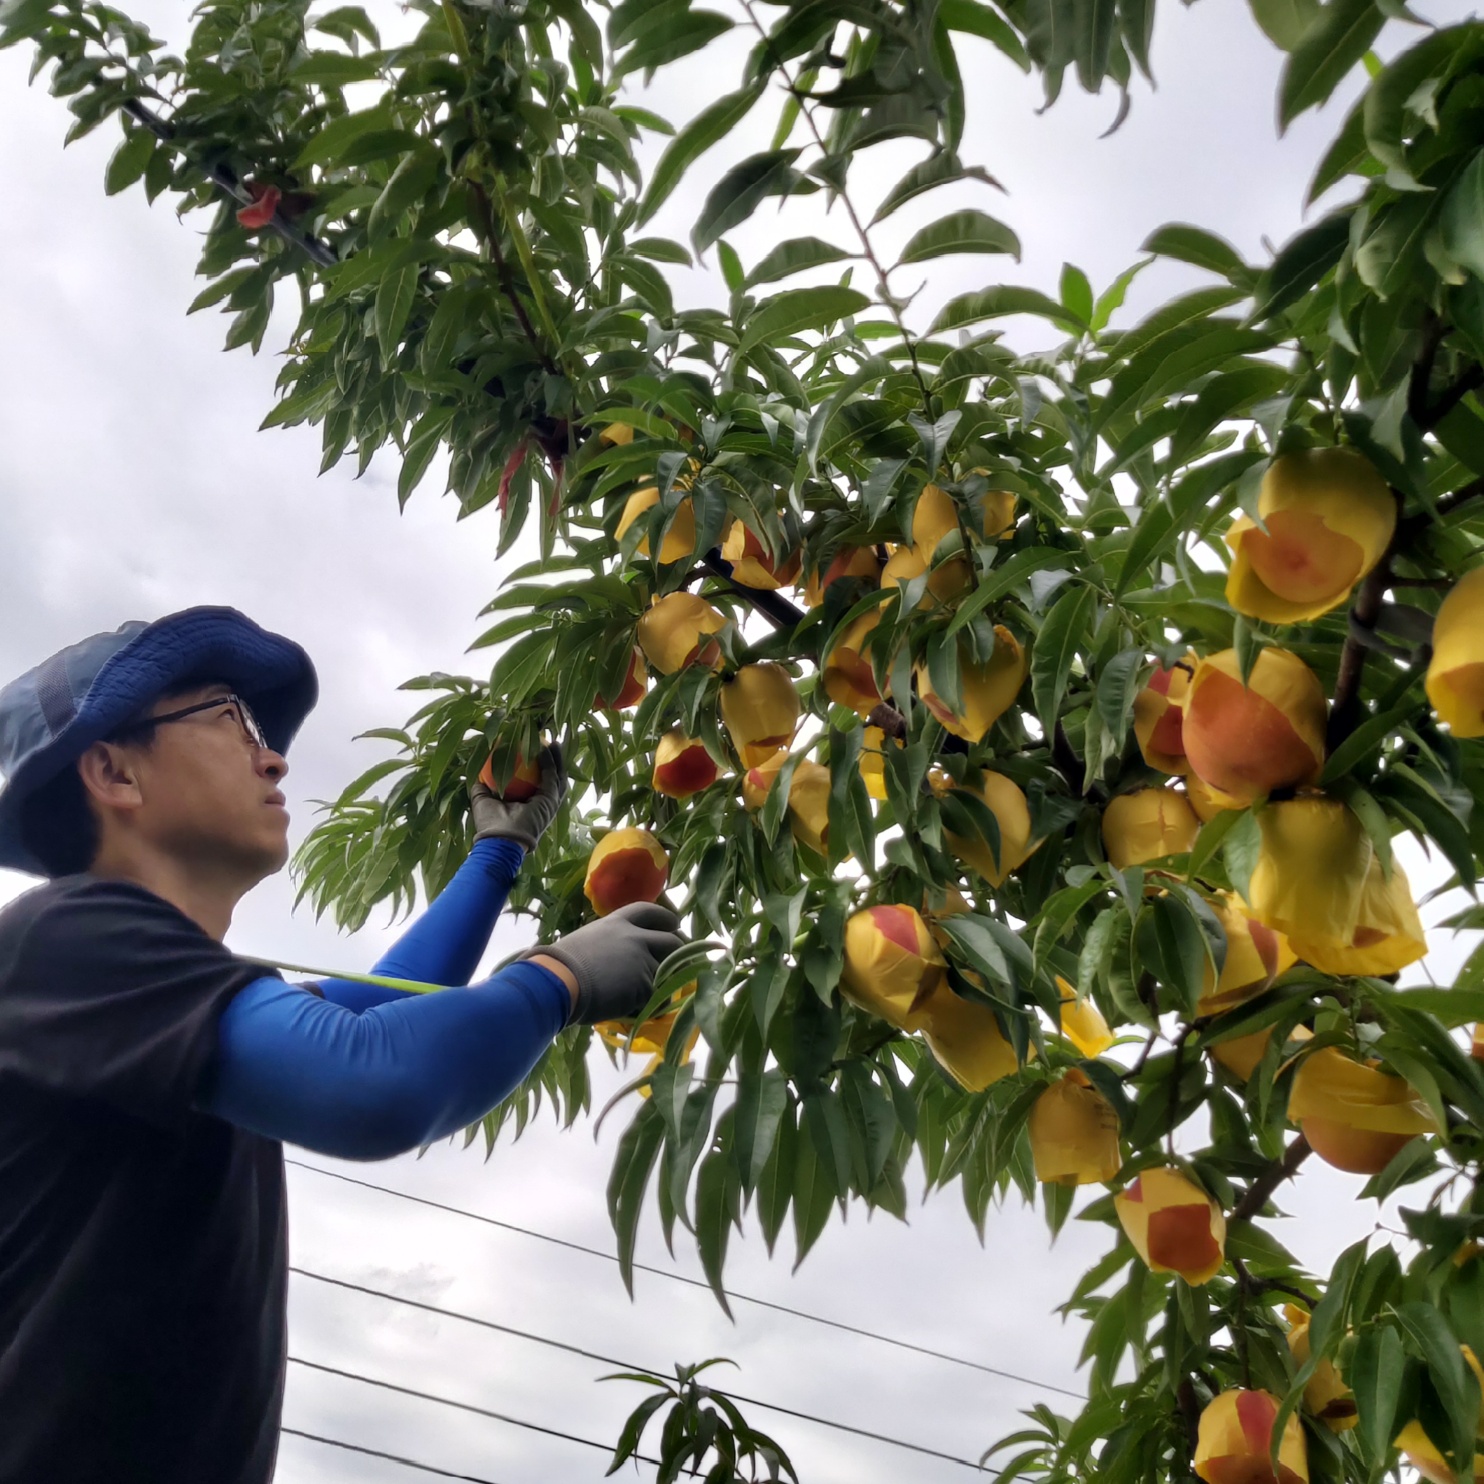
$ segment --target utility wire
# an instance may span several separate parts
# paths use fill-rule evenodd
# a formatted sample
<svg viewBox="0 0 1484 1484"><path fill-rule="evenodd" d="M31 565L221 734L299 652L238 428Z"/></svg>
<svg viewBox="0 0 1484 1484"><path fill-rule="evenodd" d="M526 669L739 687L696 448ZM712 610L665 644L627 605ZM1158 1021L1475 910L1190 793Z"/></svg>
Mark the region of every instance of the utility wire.
<svg viewBox="0 0 1484 1484"><path fill-rule="evenodd" d="M457 1320L574 1354L623 1371L660 1374L644 1364L603 1355L559 1340L461 1312L291 1266L291 1272L323 1283L403 1305L434 1315ZM917 1453L979 1469L969 1460L895 1437L745 1395L727 1388L724 1394L739 1404L759 1408Z"/></svg>
<svg viewBox="0 0 1484 1484"><path fill-rule="evenodd" d="M331 1438L288 1427L280 1427L280 1433L308 1440L317 1443L396 1463L406 1468L441 1477L473 1484L497 1484L486 1477L468 1475L445 1470L394 1454L369 1448L343 1440Z"/></svg>
<svg viewBox="0 0 1484 1484"><path fill-rule="evenodd" d="M960 1366L1085 1401L1082 1393L948 1353L754 1296L727 1289L730 1298ZM553 1235L358 1178L295 1159L285 1159L287 1164L347 1183L569 1249L613 1263L618 1262L616 1255ZM633 1268L684 1285L711 1291L709 1283L667 1270L635 1262Z"/></svg>
<svg viewBox="0 0 1484 1484"><path fill-rule="evenodd" d="M453 1408L611 1454L614 1450L608 1444L585 1438L469 1403L407 1387L361 1374L314 1362L290 1355L287 1362L312 1370ZM631 1456L644 1462L660 1465L659 1459L636 1453Z"/></svg>

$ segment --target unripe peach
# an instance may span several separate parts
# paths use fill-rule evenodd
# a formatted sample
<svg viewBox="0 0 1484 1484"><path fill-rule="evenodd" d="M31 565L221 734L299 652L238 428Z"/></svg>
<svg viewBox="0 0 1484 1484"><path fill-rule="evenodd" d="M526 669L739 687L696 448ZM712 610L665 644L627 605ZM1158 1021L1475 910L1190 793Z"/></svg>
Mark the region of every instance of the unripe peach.
<svg viewBox="0 0 1484 1484"><path fill-rule="evenodd" d="M880 622L880 609L872 609L849 624L826 656L822 673L823 686L831 700L854 710L864 718L883 700L883 693L877 686L870 658L862 647L867 636Z"/></svg>
<svg viewBox="0 0 1484 1484"><path fill-rule="evenodd" d="M1012 780L992 770L983 769L977 779L967 778L963 787L969 792L977 795L993 815L999 828L998 848L993 848L983 836L963 837L944 830L944 843L955 856L980 874L993 887L1000 887L1010 874L1022 865L1042 842L1030 843L1031 819L1025 795ZM947 775L935 770L928 778L933 792L941 797L948 794L953 786Z"/></svg>
<svg viewBox="0 0 1484 1484"><path fill-rule="evenodd" d="M1335 1432L1349 1430L1357 1424L1358 1412L1353 1393L1345 1384L1337 1367L1328 1359L1320 1359L1304 1389L1304 1402L1309 1411ZM1311 1314L1295 1305L1284 1305L1284 1313L1290 1325L1287 1337L1288 1344L1296 1365L1301 1367L1308 1362L1311 1352L1309 1332Z"/></svg>
<svg viewBox="0 0 1484 1484"><path fill-rule="evenodd" d="M750 810L757 810L763 807L777 775L789 755L788 748L779 748L773 755L750 767L743 776L742 791L744 806Z"/></svg>
<svg viewBox="0 0 1484 1484"><path fill-rule="evenodd" d="M1235 650L1224 650L1199 661L1185 700L1182 737L1189 766L1206 784L1248 804L1274 789L1315 781L1325 759L1326 698L1317 677L1301 659L1285 650L1268 647L1257 656L1246 687L1242 684Z"/></svg>
<svg viewBox="0 0 1484 1484"><path fill-rule="evenodd" d="M596 698L595 704L600 709L612 711L622 710L634 705L645 695L647 688L647 674L643 651L636 646L633 651L628 671L618 695L611 701L601 695Z"/></svg>
<svg viewBox="0 0 1484 1484"><path fill-rule="evenodd" d="M805 588L805 599L808 606L816 606L823 602L826 592L837 581L850 578L864 578L876 581L881 564L872 547L847 546L839 549L821 573L817 567L810 573Z"/></svg>
<svg viewBox="0 0 1484 1484"><path fill-rule="evenodd" d="M1224 1260L1225 1218L1218 1204L1176 1168L1158 1168L1145 1170L1115 1198L1115 1211L1124 1230L1138 1254L1154 1272L1174 1271L1194 1286L1207 1282L1220 1268Z"/></svg>
<svg viewBox="0 0 1484 1484"><path fill-rule="evenodd" d="M1208 1484L1308 1484L1307 1446L1298 1413L1288 1415L1280 1438L1276 1471L1270 1460L1272 1438L1279 1408L1278 1400L1267 1391L1238 1389L1220 1392L1203 1410L1199 1419L1194 1465L1197 1475Z"/></svg>
<svg viewBox="0 0 1484 1484"><path fill-rule="evenodd" d="M764 761L780 748L786 748L792 740L799 722L800 706L795 682L784 667L771 661L742 666L732 677L723 680L720 689L720 708L723 721L745 767Z"/></svg>
<svg viewBox="0 0 1484 1484"><path fill-rule="evenodd" d="M1196 1016L1217 1015L1265 991L1276 976L1297 961L1285 937L1251 917L1235 892L1217 892L1207 902L1224 931L1226 945L1225 958L1219 977L1211 964L1207 963L1202 993L1196 1007Z"/></svg>
<svg viewBox="0 0 1484 1484"><path fill-rule="evenodd" d="M964 649L959 650L961 706L956 711L935 691L927 665L918 665L915 670L920 700L947 731L972 743L980 742L993 725L1014 703L1028 672L1028 659L1018 639L1004 626L996 625L994 629L996 644L990 659L982 664L970 659Z"/></svg>
<svg viewBox="0 0 1484 1484"><path fill-rule="evenodd" d="M912 524L912 544L923 561L930 563L937 547L948 534L959 530L959 510L952 497L936 484L926 484L921 492L914 508ZM998 539L1013 530L1015 494L1005 491L990 491L966 503L964 510L964 525L985 540Z"/></svg>
<svg viewBox="0 0 1484 1484"><path fill-rule="evenodd" d="M1334 1167L1351 1173L1378 1174L1413 1137L1438 1131L1433 1114L1405 1079L1379 1071L1379 1062L1362 1063L1334 1047L1324 1047L1306 1057L1294 1076L1287 1109L1289 1121L1298 1124L1317 1156Z"/></svg>
<svg viewBox="0 0 1484 1484"><path fill-rule="evenodd" d="M798 573L801 559L797 550L775 561L768 553L760 538L742 522L733 518L721 547L721 556L732 565L731 577L735 581L750 588L773 590L792 582Z"/></svg>
<svg viewBox="0 0 1484 1484"><path fill-rule="evenodd" d="M1213 1059L1245 1084L1249 1080L1266 1053L1272 1034L1272 1026L1241 1037L1231 1037L1211 1045L1208 1049ZM1313 1033L1305 1026L1297 1025L1288 1034L1289 1041L1303 1041L1312 1039Z"/></svg>
<svg viewBox="0 0 1484 1484"><path fill-rule="evenodd" d="M1254 918L1292 940L1298 935L1349 944L1355 934L1374 849L1357 816L1340 801L1314 796L1305 796L1268 805L1257 814L1261 835L1260 855L1250 880L1248 900Z"/></svg>
<svg viewBox="0 0 1484 1484"><path fill-rule="evenodd" d="M605 915L630 903L657 900L664 888L668 874L669 862L665 850L650 832L641 828L621 828L610 831L598 842L589 859L585 875L584 892L597 915Z"/></svg>
<svg viewBox="0 0 1484 1484"><path fill-rule="evenodd" d="M1114 797L1104 809L1101 831L1104 848L1112 865L1119 870L1163 857L1187 853L1192 847L1199 832L1200 823L1188 800L1176 790L1164 787L1147 787Z"/></svg>
<svg viewBox="0 0 1484 1484"><path fill-rule="evenodd" d="M914 1030L920 1027L919 1009L946 981L946 962L921 915L905 904L888 904L860 910L845 923L842 988L856 1003L902 1030Z"/></svg>
<svg viewBox="0 0 1484 1484"><path fill-rule="evenodd" d="M1440 721L1446 723L1456 738L1484 737L1484 565L1467 572L1445 596L1435 618L1432 636L1432 654L1425 681L1427 696Z"/></svg>
<svg viewBox="0 0 1484 1484"><path fill-rule="evenodd" d="M1055 981L1060 995L1059 1030L1086 1058L1096 1058L1111 1046L1115 1039L1099 1009L1091 1000L1079 997L1073 986L1063 976L1057 975Z"/></svg>
<svg viewBox="0 0 1484 1484"><path fill-rule="evenodd" d="M1280 624L1312 620L1345 602L1356 584L1378 563L1389 545L1397 523L1397 502L1380 473L1366 458L1350 448L1318 448L1287 453L1275 458L1264 475L1257 508L1266 532L1245 515L1237 518L1225 538L1234 555L1226 586L1226 602L1239 613Z"/></svg>
<svg viewBox="0 0 1484 1484"><path fill-rule="evenodd" d="M1122 1163L1119 1142L1119 1121L1114 1108L1080 1069L1071 1068L1042 1092L1033 1104L1028 1121L1028 1133L1037 1180L1069 1186L1107 1182L1115 1177Z"/></svg>
<svg viewBox="0 0 1484 1484"><path fill-rule="evenodd" d="M830 775L829 768L808 758L801 758L796 764L790 787L788 804L791 830L796 839L822 857L828 857Z"/></svg>
<svg viewBox="0 0 1484 1484"><path fill-rule="evenodd" d="M934 568L929 575L925 590L915 606L920 609L931 607L938 603L948 603L969 589L971 579L969 565L964 557L954 557ZM879 585L883 588L895 588L929 571L929 565L916 548L902 547L892 553L881 572Z"/></svg>
<svg viewBox="0 0 1484 1484"><path fill-rule="evenodd" d="M1360 893L1355 925L1348 937L1329 936L1321 922L1302 925L1289 937L1295 954L1314 967L1328 974L1387 976L1425 957L1427 949L1426 937L1404 870L1393 860L1391 877L1387 881L1378 858L1372 852L1369 868Z"/></svg>
<svg viewBox="0 0 1484 1484"><path fill-rule="evenodd" d="M887 797L886 772L886 750L888 739L883 729L868 725L864 730L861 754L859 760L859 769L869 796L879 801L885 801ZM904 746L900 738L891 738L890 745L898 749Z"/></svg>
<svg viewBox="0 0 1484 1484"><path fill-rule="evenodd" d="M699 597L686 591L677 591L656 599L637 624L637 639L650 664L663 674L672 674L690 664L698 663L714 669L720 667L722 660L719 644L708 637L724 628L727 621L723 615Z"/></svg>
<svg viewBox="0 0 1484 1484"><path fill-rule="evenodd" d="M984 1004L961 997L944 984L922 1004L917 1018L932 1055L957 1083L970 1092L981 1092L998 1079L1016 1072L1019 1067L1013 1048L1002 1032L994 1012Z"/></svg>
<svg viewBox="0 0 1484 1484"><path fill-rule="evenodd" d="M539 791L541 771L538 763L528 762L517 754L515 769L502 791L497 787L493 771L493 756L487 758L478 776L480 781L498 797L509 802L520 802L530 799Z"/></svg>
<svg viewBox="0 0 1484 1484"><path fill-rule="evenodd" d="M1201 823L1208 823L1223 812L1239 811L1247 807L1246 801L1238 799L1212 788L1202 780L1192 771L1185 773L1183 784L1185 794Z"/></svg>
<svg viewBox="0 0 1484 1484"><path fill-rule="evenodd" d="M604 426L598 434L600 444L615 446L625 446L632 443L634 436L634 429L631 425L624 423L615 423Z"/></svg>
<svg viewBox="0 0 1484 1484"><path fill-rule="evenodd" d="M671 522L663 537L659 559L661 563L671 563L689 558L694 550L696 537L693 507L689 497L684 497L677 505ZM658 487L650 486L637 491L628 498L615 532L615 540L621 541L631 526L661 501ZM648 556L650 552L649 538L645 534L635 548L639 555Z"/></svg>
<svg viewBox="0 0 1484 1484"><path fill-rule="evenodd" d="M672 730L661 737L657 745L652 776L652 785L655 791L669 797L683 800L710 786L719 777L719 769L702 742L685 736L681 732Z"/></svg>
<svg viewBox="0 0 1484 1484"><path fill-rule="evenodd" d="M1134 729L1142 756L1150 767L1178 776L1189 772L1182 735L1183 729L1184 704L1198 659L1192 650L1183 661L1170 669L1157 668L1149 681L1136 695L1134 703Z"/></svg>

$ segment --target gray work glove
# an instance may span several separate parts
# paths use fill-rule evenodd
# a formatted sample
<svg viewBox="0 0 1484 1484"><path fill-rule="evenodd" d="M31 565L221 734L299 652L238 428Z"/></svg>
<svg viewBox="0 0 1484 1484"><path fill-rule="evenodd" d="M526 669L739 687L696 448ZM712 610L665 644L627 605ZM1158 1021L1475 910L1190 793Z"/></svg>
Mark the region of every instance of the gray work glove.
<svg viewBox="0 0 1484 1484"><path fill-rule="evenodd" d="M577 929L553 943L535 946L520 956L540 955L556 959L571 971L577 982L576 1002L569 1023L591 1024L612 1019L631 1019L641 1012L653 993L657 969L662 961L688 941L678 932L680 920L673 911L656 903L632 903Z"/></svg>
<svg viewBox="0 0 1484 1484"><path fill-rule="evenodd" d="M471 808L475 827L474 841L486 838L510 838L521 844L528 854L534 850L540 837L556 815L568 787L559 744L552 743L542 749L538 757L541 779L537 793L528 799L517 802L496 797L487 785L477 780L470 787Z"/></svg>

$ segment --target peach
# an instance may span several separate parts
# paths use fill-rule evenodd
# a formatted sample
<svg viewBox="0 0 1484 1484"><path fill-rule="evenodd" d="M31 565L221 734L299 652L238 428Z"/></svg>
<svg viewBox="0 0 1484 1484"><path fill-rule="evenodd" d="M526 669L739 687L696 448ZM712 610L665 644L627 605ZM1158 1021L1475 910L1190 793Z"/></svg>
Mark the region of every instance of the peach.
<svg viewBox="0 0 1484 1484"><path fill-rule="evenodd" d="M1114 1199L1115 1210L1122 1227L1140 1257L1155 1272L1173 1271L1195 1286L1206 1282L1219 1270L1224 1260L1225 1218L1218 1204L1176 1168L1156 1168L1143 1171Z"/></svg>
<svg viewBox="0 0 1484 1484"><path fill-rule="evenodd" d="M1111 1046L1115 1039L1101 1012L1091 1000L1079 997L1072 985L1059 974L1054 979L1060 993L1059 1032L1070 1041L1085 1058L1096 1058Z"/></svg>
<svg viewBox="0 0 1484 1484"><path fill-rule="evenodd" d="M1432 1484L1454 1484L1455 1474L1442 1452L1433 1443L1419 1420L1413 1419L1403 1428L1392 1444L1401 1450L1409 1463ZM1472 1348L1462 1343L1460 1349L1482 1392L1484 1392L1484 1372ZM1484 1453L1476 1451L1472 1463L1475 1484L1484 1484ZM1484 1425L1477 1434L1484 1437Z"/></svg>
<svg viewBox="0 0 1484 1484"><path fill-rule="evenodd" d="M914 508L912 523L912 545L924 563L930 563L938 546L949 533L959 531L959 509L952 496L935 484L924 485ZM1008 491L990 491L966 502L964 509L964 525L985 541L1005 537L1013 530L1016 496Z"/></svg>
<svg viewBox="0 0 1484 1484"><path fill-rule="evenodd" d="M930 1051L947 1073L967 1091L978 1093L1019 1068L1013 1047L1003 1034L995 1014L987 1005L959 996L944 983L920 1006L918 1018Z"/></svg>
<svg viewBox="0 0 1484 1484"><path fill-rule="evenodd" d="M1380 1071L1376 1059L1364 1064L1335 1047L1323 1047L1304 1058L1293 1079L1287 1110L1289 1121L1298 1124L1317 1155L1332 1166L1349 1173L1378 1174L1401 1148L1418 1135L1439 1132L1433 1115L1414 1089L1402 1078Z"/></svg>
<svg viewBox="0 0 1484 1484"><path fill-rule="evenodd" d="M1257 509L1265 531L1245 515L1236 519L1224 538L1234 554L1226 585L1226 600L1234 610L1251 617L1282 624L1313 620L1348 600L1354 587L1384 555L1396 529L1398 505L1383 477L1367 459L1350 448L1317 448L1286 453L1275 458L1263 477Z"/></svg>
<svg viewBox="0 0 1484 1484"><path fill-rule="evenodd" d="M676 506L673 517L662 539L659 562L670 563L686 559L693 554L696 536L693 509L690 497L684 497ZM615 531L615 540L620 541L632 526L661 501L657 486L650 486L637 491L628 498ZM649 538L645 534L635 549L640 556L650 555Z"/></svg>
<svg viewBox="0 0 1484 1484"><path fill-rule="evenodd" d="M1346 1431L1356 1426L1358 1414L1353 1394L1343 1381L1340 1373L1332 1361L1321 1358L1304 1389L1304 1402L1309 1411L1333 1431ZM1289 1322L1287 1341L1296 1365L1301 1367L1308 1362L1311 1354L1309 1332L1311 1316L1309 1312L1295 1305L1284 1305L1284 1313Z"/></svg>
<svg viewBox="0 0 1484 1484"><path fill-rule="evenodd" d="M854 1002L900 1029L915 1030L921 1026L920 1008L946 981L946 961L920 913L906 904L885 904L861 910L848 919L845 929L842 989Z"/></svg>
<svg viewBox="0 0 1484 1484"><path fill-rule="evenodd" d="M864 730L862 745L858 766L869 797L882 802L887 798L886 771L886 750L888 739L883 729L868 725ZM892 738L889 743L899 750L903 745L900 738Z"/></svg>
<svg viewBox="0 0 1484 1484"><path fill-rule="evenodd" d="M995 649L987 662L980 663L970 658L961 646L959 653L961 702L955 711L934 689L927 665L918 665L915 669L919 698L945 729L971 743L979 743L994 724L1014 703L1028 672L1028 660L1020 641L1003 625L995 625Z"/></svg>
<svg viewBox="0 0 1484 1484"><path fill-rule="evenodd" d="M1432 653L1425 680L1428 699L1439 721L1447 724L1454 736L1462 738L1484 737L1484 565L1465 573L1443 599L1433 624Z"/></svg>
<svg viewBox="0 0 1484 1484"><path fill-rule="evenodd" d="M1285 649L1267 648L1258 655L1246 686L1242 683L1235 650L1225 650L1199 661L1185 699L1182 737L1189 766L1205 784L1247 804L1275 789L1316 781L1325 759L1326 698L1317 678L1303 661Z"/></svg>
<svg viewBox="0 0 1484 1484"><path fill-rule="evenodd" d="M1142 755L1148 766L1173 775L1183 775L1190 771L1183 744L1183 726L1184 704L1198 659L1192 650L1180 663L1169 669L1157 668L1147 684L1136 695L1134 703L1134 731Z"/></svg>
<svg viewBox="0 0 1484 1484"><path fill-rule="evenodd" d="M671 674L689 665L698 663L713 669L719 668L722 662L720 647L710 636L724 628L728 621L722 614L698 596L685 591L677 591L656 599L637 624L638 642L650 664L663 674Z"/></svg>
<svg viewBox="0 0 1484 1484"><path fill-rule="evenodd" d="M764 761L780 748L785 748L791 743L799 722L800 704L795 683L784 666L771 662L744 665L732 676L723 680L720 689L720 708L723 721L745 768Z"/></svg>
<svg viewBox="0 0 1484 1484"><path fill-rule="evenodd" d="M933 569L928 577L926 588L916 605L918 609L933 607L937 603L947 603L964 593L970 587L971 577L968 562L964 557L953 557ZM880 574L880 587L894 588L929 571L929 564L915 548L902 547L891 554Z"/></svg>
<svg viewBox="0 0 1484 1484"><path fill-rule="evenodd" d="M1116 1111L1082 1071L1072 1067L1040 1094L1029 1113L1028 1132L1036 1176L1040 1182L1072 1186L1110 1181L1122 1165L1119 1143L1119 1122Z"/></svg>
<svg viewBox="0 0 1484 1484"><path fill-rule="evenodd" d="M583 890L595 912L601 916L634 902L657 900L665 886L669 867L668 856L659 842L649 831L641 828L619 828L611 831L600 840L589 857Z"/></svg>
<svg viewBox="0 0 1484 1484"><path fill-rule="evenodd" d="M825 594L835 582L852 578L864 578L876 581L881 564L873 548L866 546L847 546L839 549L821 572L817 566L811 571L805 585L805 600L809 607L817 606L824 601Z"/></svg>
<svg viewBox="0 0 1484 1484"><path fill-rule="evenodd" d="M498 797L511 802L521 802L532 798L539 790L541 775L539 764L527 761L518 754L516 758L514 771L502 791L497 787L493 770L493 756L487 758L478 776L479 780Z"/></svg>
<svg viewBox="0 0 1484 1484"><path fill-rule="evenodd" d="M1385 878L1379 859L1372 852L1369 868L1361 889L1355 925L1349 936L1329 936L1322 923L1302 924L1289 936L1293 951L1307 963L1327 974L1389 976L1425 956L1427 949L1425 934L1406 875L1399 863L1393 862L1390 881Z"/></svg>
<svg viewBox="0 0 1484 1484"><path fill-rule="evenodd" d="M1248 887L1248 902L1252 915L1266 926L1293 938L1300 935L1339 944L1351 943L1359 923L1362 898L1373 855L1371 842L1355 813L1339 801L1317 796L1303 796L1266 806L1257 815L1261 836L1259 856Z"/></svg>
<svg viewBox="0 0 1484 1484"><path fill-rule="evenodd" d="M1196 1007L1196 1016L1210 1016L1226 1011L1266 990L1277 975L1293 965L1296 956L1284 936L1252 918L1235 892L1216 892L1207 901L1224 932L1226 944L1225 960L1219 976L1211 965L1207 965L1202 993Z"/></svg>
<svg viewBox="0 0 1484 1484"><path fill-rule="evenodd" d="M1110 863L1120 870L1160 858L1187 853L1193 846L1201 825L1187 798L1175 789L1155 786L1135 790L1112 798L1104 809L1101 830L1103 845Z"/></svg>
<svg viewBox="0 0 1484 1484"><path fill-rule="evenodd" d="M647 688L647 673L643 651L636 646L633 650L630 665L619 693L611 701L601 695L596 698L595 704L600 710L619 711L635 705L645 695Z"/></svg>
<svg viewBox="0 0 1484 1484"><path fill-rule="evenodd" d="M774 590L792 582L798 574L801 559L797 550L779 559L772 558L760 538L741 521L734 518L730 523L721 547L721 555L732 567L731 576L734 581L751 588Z"/></svg>
<svg viewBox="0 0 1484 1484"><path fill-rule="evenodd" d="M944 830L944 842L955 856L980 874L992 887L999 887L1043 842L1030 843L1031 819L1025 795L1012 780L992 770L983 769L976 780L971 776L962 787L980 798L994 817L999 828L998 849L993 848L983 836L962 837ZM952 790L953 784L946 774L936 770L928 777L933 792L942 798Z"/></svg>
<svg viewBox="0 0 1484 1484"><path fill-rule="evenodd" d="M677 730L672 730L661 737L657 745L652 776L652 785L655 791L668 797L679 799L687 798L713 784L719 775L718 766L701 741L687 737Z"/></svg>
<svg viewBox="0 0 1484 1484"><path fill-rule="evenodd" d="M1270 1460L1272 1437L1279 1408L1278 1400L1268 1391L1234 1389L1221 1392L1203 1410L1199 1419L1194 1464L1197 1475L1208 1484L1307 1484L1308 1474L1306 1443L1300 1418L1295 1411L1286 1419L1280 1439L1276 1471Z"/></svg>
<svg viewBox="0 0 1484 1484"><path fill-rule="evenodd" d="M880 623L880 611L874 608L848 624L826 656L822 673L823 688L833 701L866 716L883 700L883 693L877 686L870 658L863 649L866 638Z"/></svg>

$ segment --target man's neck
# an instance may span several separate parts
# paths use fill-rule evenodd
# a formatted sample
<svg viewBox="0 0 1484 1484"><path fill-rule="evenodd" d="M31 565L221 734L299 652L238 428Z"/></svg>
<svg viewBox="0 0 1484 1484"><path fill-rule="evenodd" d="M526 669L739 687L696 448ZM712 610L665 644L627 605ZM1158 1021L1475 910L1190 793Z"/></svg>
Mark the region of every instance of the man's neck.
<svg viewBox="0 0 1484 1484"><path fill-rule="evenodd" d="M223 941L230 926L235 906L244 893L237 884L220 880L199 865L169 860L123 860L100 855L87 873L101 879L127 881L145 888L177 908L217 941Z"/></svg>

